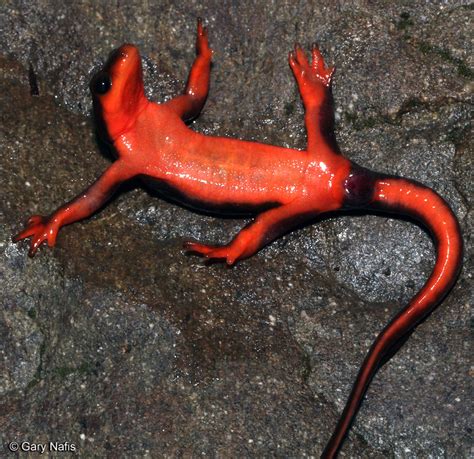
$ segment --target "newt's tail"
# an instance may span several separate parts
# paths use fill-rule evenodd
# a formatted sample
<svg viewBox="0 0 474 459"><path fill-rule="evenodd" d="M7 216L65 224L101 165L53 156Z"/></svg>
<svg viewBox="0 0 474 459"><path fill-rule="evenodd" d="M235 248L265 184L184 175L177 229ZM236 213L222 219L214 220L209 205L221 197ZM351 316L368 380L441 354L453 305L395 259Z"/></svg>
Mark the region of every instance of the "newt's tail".
<svg viewBox="0 0 474 459"><path fill-rule="evenodd" d="M429 188L409 180L395 177L383 178L372 176L376 179L370 184L373 191L371 203L365 207L375 210L381 210L410 216L420 221L430 231L437 247L437 259L433 270L427 282L407 306L392 319L375 340L362 365L342 415L331 438L322 455L323 459L335 457L356 414L370 382L377 371L397 350L418 324L434 310L453 285L460 270L462 255L462 239L458 222L448 204L435 192Z"/></svg>

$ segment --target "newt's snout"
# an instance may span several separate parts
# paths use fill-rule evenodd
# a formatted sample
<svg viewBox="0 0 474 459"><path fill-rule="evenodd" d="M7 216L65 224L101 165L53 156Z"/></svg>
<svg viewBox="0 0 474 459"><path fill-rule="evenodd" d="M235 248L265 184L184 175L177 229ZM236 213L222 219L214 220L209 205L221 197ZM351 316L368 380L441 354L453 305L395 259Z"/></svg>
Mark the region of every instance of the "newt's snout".
<svg viewBox="0 0 474 459"><path fill-rule="evenodd" d="M134 45L130 44L123 44L123 45L111 52L107 61L104 68L106 68L110 71L115 72L133 72L139 70L141 71L140 60L140 55L138 49Z"/></svg>
<svg viewBox="0 0 474 459"><path fill-rule="evenodd" d="M99 99L104 108L109 110L113 108L118 109L123 101L122 99L125 94L129 97L131 92L132 96L143 89L141 59L138 49L133 45L126 43L112 52L102 69L94 75L91 81L90 86L91 91L95 97Z"/></svg>
<svg viewBox="0 0 474 459"><path fill-rule="evenodd" d="M94 98L94 107L99 119L105 121L110 138L114 139L132 125L136 118L147 102L144 92L141 59L138 49L134 45L125 44L112 52L104 66L91 80L90 88Z"/></svg>
<svg viewBox="0 0 474 459"><path fill-rule="evenodd" d="M141 73L141 64L139 52L134 45L126 44L114 50L110 55L102 69L93 76L90 85L91 92L96 96L104 95L112 88L112 79L116 84L121 80L126 80Z"/></svg>

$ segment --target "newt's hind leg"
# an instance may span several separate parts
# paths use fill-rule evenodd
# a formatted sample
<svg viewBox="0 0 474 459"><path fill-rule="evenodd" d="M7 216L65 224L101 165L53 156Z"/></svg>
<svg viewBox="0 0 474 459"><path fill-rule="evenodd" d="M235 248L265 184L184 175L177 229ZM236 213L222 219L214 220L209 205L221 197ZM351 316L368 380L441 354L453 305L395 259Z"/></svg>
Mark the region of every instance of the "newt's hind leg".
<svg viewBox="0 0 474 459"><path fill-rule="evenodd" d="M257 216L254 220L241 230L229 244L222 246L214 246L191 242L186 242L184 246L186 250L200 254L211 259L225 259L228 265L232 265L238 260L250 257L260 249L282 235L315 217L319 212L315 209L310 207L306 201L293 201L292 203L269 210Z"/></svg>
<svg viewBox="0 0 474 459"><path fill-rule="evenodd" d="M297 44L292 52L289 53L289 63L298 85L300 93L305 109L305 123L307 131L308 143L307 152L322 155L321 148L328 147L334 152L339 152L335 139L334 132L334 112L331 85L332 78L335 68L326 66L317 45L313 45L311 53L312 59L310 63L301 47Z"/></svg>
<svg viewBox="0 0 474 459"><path fill-rule="evenodd" d="M184 94L176 97L167 102L166 105L176 111L181 118L185 121L189 121L197 117L203 107L207 97L209 89L210 70L212 55L212 51L209 45L207 28L202 26L202 20L198 17L197 27L196 50L197 54L189 74L187 83Z"/></svg>

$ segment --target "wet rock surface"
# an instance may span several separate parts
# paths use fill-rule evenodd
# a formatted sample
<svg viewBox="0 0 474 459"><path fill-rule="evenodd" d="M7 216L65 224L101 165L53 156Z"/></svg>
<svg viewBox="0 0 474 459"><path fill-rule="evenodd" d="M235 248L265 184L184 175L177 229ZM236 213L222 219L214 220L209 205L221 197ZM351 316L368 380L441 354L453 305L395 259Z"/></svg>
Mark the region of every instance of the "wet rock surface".
<svg viewBox="0 0 474 459"><path fill-rule="evenodd" d="M99 215L63 229L53 250L43 248L33 260L26 257L27 244L11 244L11 236L32 213L48 213L89 185L111 162L97 146L91 119L88 79L112 48L126 41L138 44L143 54L148 95L162 101L181 90L193 57L195 17L205 17L215 52L211 91L205 110L192 128L213 135L226 135L304 149L303 109L286 58L295 40L307 46L316 40L337 68L334 87L338 137L342 150L357 163L377 170L404 175L430 185L446 198L461 221L467 254L471 253L472 135L470 131L472 75L469 35L472 28L472 8L452 1L449 6L430 1L414 8L398 2L374 2L351 7L289 2L203 2L160 2L146 6L137 3L109 5L9 2L1 8L3 54L0 60L1 111L0 314L0 452L7 455L9 441L69 441L85 456L176 456L293 457L318 456L332 432L363 357L378 332L421 286L432 268L435 253L427 233L410 221L375 216L332 216L288 235L232 269L182 254L183 240L228 241L246 222L199 215L160 200L136 184L127 187ZM377 374L342 452L348 457L467 457L471 442L468 322L472 267L467 260L458 282L440 308L420 326L397 355Z"/></svg>

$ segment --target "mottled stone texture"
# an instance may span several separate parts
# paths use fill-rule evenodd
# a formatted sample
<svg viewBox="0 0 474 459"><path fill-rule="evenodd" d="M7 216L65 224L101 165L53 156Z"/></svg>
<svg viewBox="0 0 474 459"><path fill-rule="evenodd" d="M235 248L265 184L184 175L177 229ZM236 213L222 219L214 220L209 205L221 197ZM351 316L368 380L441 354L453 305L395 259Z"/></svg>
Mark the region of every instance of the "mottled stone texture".
<svg viewBox="0 0 474 459"><path fill-rule="evenodd" d="M334 87L338 141L346 155L364 166L414 178L434 188L449 201L460 220L466 241L466 256L470 251L472 179L471 95L472 91L472 8L465 2L405 1L303 2L277 1L269 2L238 1L83 2L3 2L0 12L1 59L0 190L0 454L8 455L8 441L70 441L83 457L200 457L317 457L331 433L358 368L375 335L424 283L435 260L429 236L412 222L375 216L332 216L282 238L252 258L231 269L182 254L181 243L188 238L217 242L228 241L245 222L198 215L163 201L138 186L127 187L99 215L61 230L56 249L42 249L35 259L26 258L27 244L14 245L9 240L31 213L47 213L80 191L106 168L111 160L98 147L89 115L88 79L112 48L128 40L142 49L148 95L157 100L165 100L182 89L193 55L196 16L205 18L215 53L211 92L204 112L192 127L202 132L305 148L303 112L286 57L296 40L307 47L317 40L330 62L337 65ZM458 283L439 309L417 329L405 346L377 375L342 452L347 457L467 457L471 441L468 319L471 265L466 262Z"/></svg>

